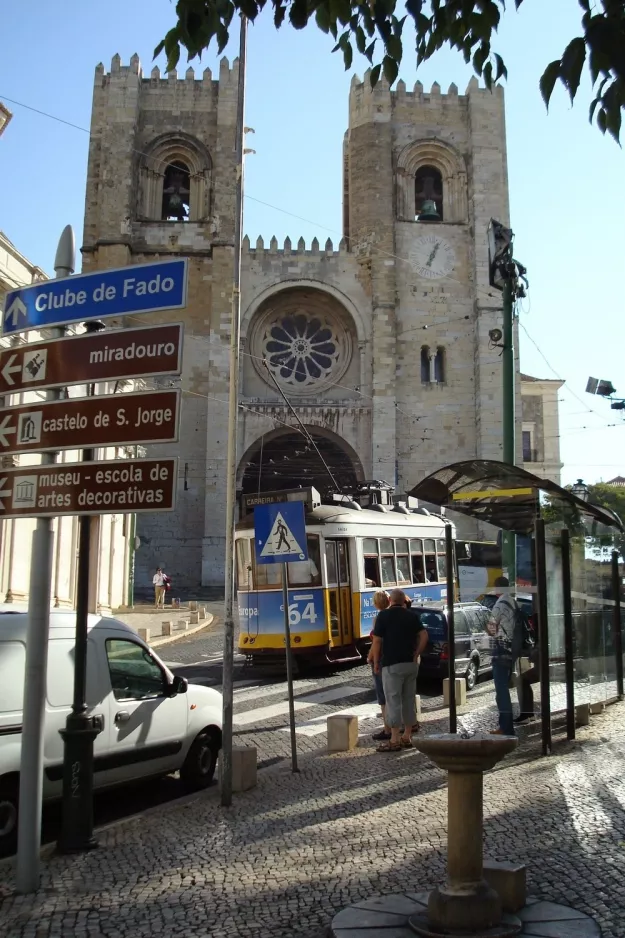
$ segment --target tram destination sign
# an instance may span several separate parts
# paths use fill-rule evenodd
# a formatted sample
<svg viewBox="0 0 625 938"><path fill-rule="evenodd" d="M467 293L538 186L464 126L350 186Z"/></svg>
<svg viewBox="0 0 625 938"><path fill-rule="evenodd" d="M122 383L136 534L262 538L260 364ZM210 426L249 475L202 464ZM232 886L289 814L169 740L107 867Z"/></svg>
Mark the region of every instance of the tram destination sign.
<svg viewBox="0 0 625 938"><path fill-rule="evenodd" d="M135 444L176 442L178 438L180 395L179 390L162 390L127 394L119 394L36 403L0 409L0 455L22 453L32 451L36 452Z"/></svg>
<svg viewBox="0 0 625 938"><path fill-rule="evenodd" d="M75 384L166 375L177 375L181 373L183 324L163 325L102 332L57 339L0 350L0 394L65 386Z"/></svg>
<svg viewBox="0 0 625 938"><path fill-rule="evenodd" d="M1 331L6 334L116 316L184 308L186 304L187 262L185 258L99 271L43 282L7 293Z"/></svg>
<svg viewBox="0 0 625 938"><path fill-rule="evenodd" d="M159 459L104 461L30 466L0 471L0 519L15 517L34 517L68 515L99 515L108 513L172 511L175 505L178 458Z"/></svg>

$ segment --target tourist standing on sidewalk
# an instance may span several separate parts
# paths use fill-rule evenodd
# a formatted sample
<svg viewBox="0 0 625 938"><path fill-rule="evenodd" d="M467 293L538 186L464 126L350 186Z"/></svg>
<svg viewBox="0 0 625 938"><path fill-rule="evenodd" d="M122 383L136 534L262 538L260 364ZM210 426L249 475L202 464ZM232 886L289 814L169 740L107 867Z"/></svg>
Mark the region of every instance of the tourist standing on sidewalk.
<svg viewBox="0 0 625 938"><path fill-rule="evenodd" d="M155 594L155 603L156 609L160 608L164 608L165 586L165 578L162 569L158 567L153 578L153 582Z"/></svg>
<svg viewBox="0 0 625 938"><path fill-rule="evenodd" d="M374 665L373 648L373 629L371 635L372 642L367 661L371 666L377 701L380 706L384 723L382 730L372 735L375 741L383 741L391 739L391 731L386 719L386 700L383 687L382 676L380 672L376 672ZM388 594L383 590L377 590L373 596L373 605L379 612L388 608L390 602ZM377 614L374 623L374 628L377 621Z"/></svg>
<svg viewBox="0 0 625 938"><path fill-rule="evenodd" d="M389 607L378 614L374 628L372 652L375 673L382 673L383 688L386 700L386 718L391 730L391 740L380 743L377 752L395 751L412 747L412 731L416 721L416 687L420 655L427 645L428 635L417 613L406 607L407 598L402 589L391 589Z"/></svg>
<svg viewBox="0 0 625 938"><path fill-rule="evenodd" d="M491 612L487 630L492 639L492 665L497 707L499 714L499 727L490 733L511 736L515 735L510 686L516 660L519 656L523 637L518 635L519 630L518 626L517 605L514 596L508 594L509 580L503 576L496 579L494 591L498 598Z"/></svg>

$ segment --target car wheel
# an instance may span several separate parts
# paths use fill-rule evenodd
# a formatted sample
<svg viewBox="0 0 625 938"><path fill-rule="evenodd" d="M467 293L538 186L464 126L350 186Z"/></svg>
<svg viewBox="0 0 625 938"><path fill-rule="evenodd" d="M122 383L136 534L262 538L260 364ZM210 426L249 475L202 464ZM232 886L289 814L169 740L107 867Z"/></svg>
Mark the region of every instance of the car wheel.
<svg viewBox="0 0 625 938"><path fill-rule="evenodd" d="M218 744L211 731L207 729L202 731L195 739L180 770L180 776L185 786L191 790L200 790L209 786L213 779L215 772L219 748Z"/></svg>
<svg viewBox="0 0 625 938"><path fill-rule="evenodd" d="M11 781L5 782L0 782L0 856L6 856L15 852L17 848L18 818L19 783Z"/></svg>
<svg viewBox="0 0 625 938"><path fill-rule="evenodd" d="M473 658L469 663L465 676L466 682L467 690L472 690L476 685L478 677L478 662Z"/></svg>

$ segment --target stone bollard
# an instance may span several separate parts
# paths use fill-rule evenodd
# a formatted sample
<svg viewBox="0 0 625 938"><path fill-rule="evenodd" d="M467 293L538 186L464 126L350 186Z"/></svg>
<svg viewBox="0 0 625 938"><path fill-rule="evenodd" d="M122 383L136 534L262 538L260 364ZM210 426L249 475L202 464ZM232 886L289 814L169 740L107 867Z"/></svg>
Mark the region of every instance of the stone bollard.
<svg viewBox="0 0 625 938"><path fill-rule="evenodd" d="M207 611L205 606L200 606L199 609L199 613L200 621L203 621L207 619Z"/></svg>
<svg viewBox="0 0 625 938"><path fill-rule="evenodd" d="M167 620L162 622L162 636L170 636L173 632L173 621Z"/></svg>
<svg viewBox="0 0 625 938"><path fill-rule="evenodd" d="M495 861L484 861L483 869L485 881L499 894L504 911L514 913L524 907L527 898L526 889L526 865Z"/></svg>
<svg viewBox="0 0 625 938"><path fill-rule="evenodd" d="M195 611L191 611L189 616L189 620L191 625L195 625L199 624L200 619L199 614L199 612Z"/></svg>
<svg viewBox="0 0 625 938"><path fill-rule="evenodd" d="M420 695L415 695L415 707L417 720L418 722L421 718L422 713L421 708L421 702Z"/></svg>
<svg viewBox="0 0 625 938"><path fill-rule="evenodd" d="M177 625L178 629L181 630L187 630L188 626L188 622L187 619L179 619Z"/></svg>
<svg viewBox="0 0 625 938"><path fill-rule="evenodd" d="M575 722L578 727L586 726L590 725L590 712L591 714L590 704L586 703L575 706Z"/></svg>
<svg viewBox="0 0 625 938"><path fill-rule="evenodd" d="M150 638L151 632L149 628L142 627L138 628L137 632L140 638L147 643L150 643Z"/></svg>
<svg viewBox="0 0 625 938"><path fill-rule="evenodd" d="M455 691L456 705L461 706L466 704L466 681L462 678L455 678ZM450 682L448 678L443 679L443 689L444 705L449 707L450 697Z"/></svg>
<svg viewBox="0 0 625 938"><path fill-rule="evenodd" d="M189 610L193 612L197 611L197 601L190 601L189 604Z"/></svg>
<svg viewBox="0 0 625 938"><path fill-rule="evenodd" d="M327 748L329 752L347 751L356 748L358 744L358 716L349 715L331 715L327 717Z"/></svg>
<svg viewBox="0 0 625 938"><path fill-rule="evenodd" d="M232 751L232 792L241 792L246 791L256 786L257 782L257 751L255 747L241 746L233 746ZM220 758L219 763L219 771L220 785L222 781L222 761Z"/></svg>

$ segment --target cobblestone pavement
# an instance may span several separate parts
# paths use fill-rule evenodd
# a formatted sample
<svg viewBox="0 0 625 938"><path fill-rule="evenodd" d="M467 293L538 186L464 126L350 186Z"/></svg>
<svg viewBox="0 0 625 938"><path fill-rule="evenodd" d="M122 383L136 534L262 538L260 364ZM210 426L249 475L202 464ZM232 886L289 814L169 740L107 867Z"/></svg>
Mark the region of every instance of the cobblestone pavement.
<svg viewBox="0 0 625 938"><path fill-rule="evenodd" d="M371 895L429 888L445 876L446 794L444 775L415 750L394 754L376 754L368 742L353 752L328 756L321 751L302 755L300 775L293 775L285 762L259 772L257 788L236 796L231 809L221 809L217 788L103 831L100 849L80 857L46 857L41 890L34 896L14 897L11 875L0 866L0 891L7 895L0 910L1 938L133 938L182 935L201 938L323 938L336 910ZM625 746L625 704L617 704L594 718L573 743L558 743L553 756L541 759L534 731L525 732L518 750L485 777L485 853L492 859L513 859L528 864L528 886L532 895L568 904L598 919L605 938L625 937L625 784L622 769Z"/></svg>

